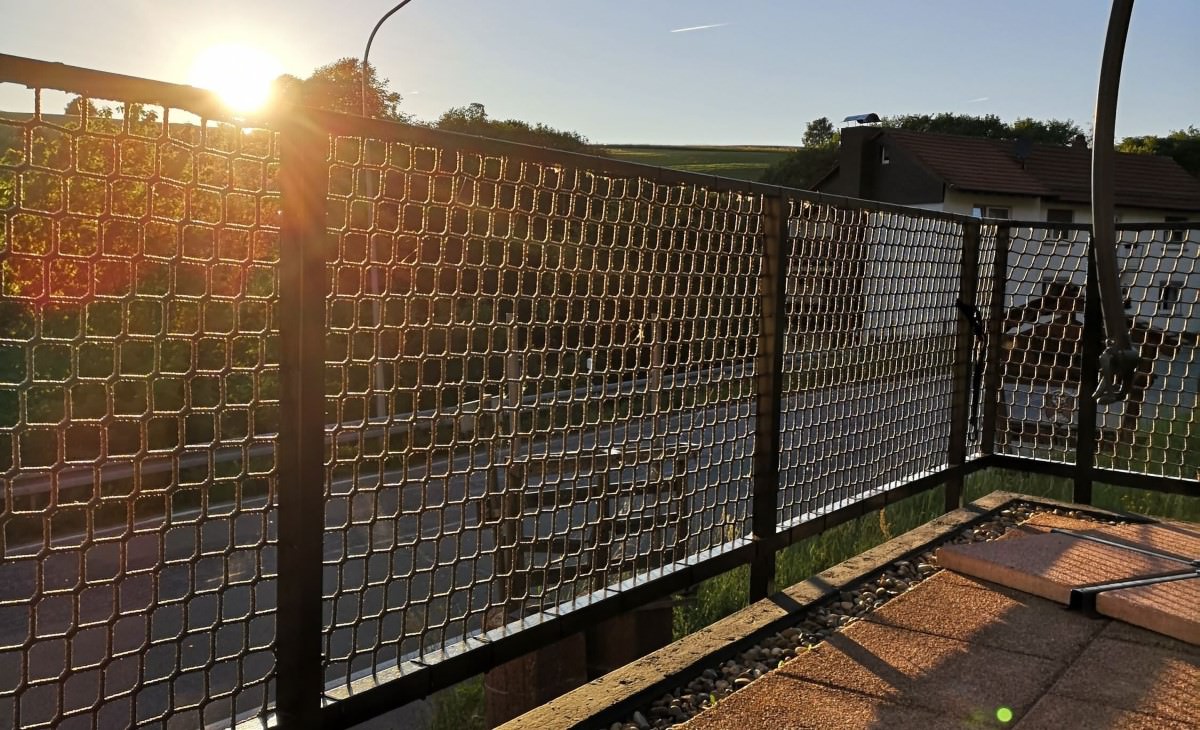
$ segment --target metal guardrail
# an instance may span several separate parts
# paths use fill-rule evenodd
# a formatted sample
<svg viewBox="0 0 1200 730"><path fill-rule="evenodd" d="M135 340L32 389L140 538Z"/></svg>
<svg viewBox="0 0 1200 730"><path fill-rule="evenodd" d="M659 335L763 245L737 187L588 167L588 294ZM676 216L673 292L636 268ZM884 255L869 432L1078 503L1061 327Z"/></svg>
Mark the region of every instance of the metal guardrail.
<svg viewBox="0 0 1200 730"><path fill-rule="evenodd" d="M1191 224L1121 225L1118 240L1134 341L1144 357L1129 403L1098 408L1089 400L1100 333L1090 295L1087 227L974 219L678 172L310 110L250 123L229 118L201 91L0 55L0 81L30 86L32 112L0 116L0 465L4 561L0 566L0 726L346 726L616 614L746 563L755 597L771 591L775 551L845 520L938 485L956 505L965 475L990 465L1074 477L1082 500L1095 479L1180 493L1196 493L1196 231ZM71 114L45 108L44 88L81 95ZM578 499L596 484L637 484L621 498ZM588 377L585 352L603 360L604 381L564 388ZM978 308L987 336L982 343L955 307ZM672 477L665 493L648 477L667 463ZM536 541L540 563L515 557ZM472 413L481 391L502 396Z"/></svg>

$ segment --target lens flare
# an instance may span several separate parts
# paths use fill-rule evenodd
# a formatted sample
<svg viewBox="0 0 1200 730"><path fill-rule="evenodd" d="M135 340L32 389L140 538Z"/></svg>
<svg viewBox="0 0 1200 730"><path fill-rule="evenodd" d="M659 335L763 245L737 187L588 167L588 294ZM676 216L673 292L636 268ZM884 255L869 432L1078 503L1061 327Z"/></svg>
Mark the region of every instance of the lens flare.
<svg viewBox="0 0 1200 730"><path fill-rule="evenodd" d="M999 722L1004 723L1008 723L1012 721L1014 714L1010 708L1005 707L1001 707L996 710L996 717Z"/></svg>
<svg viewBox="0 0 1200 730"><path fill-rule="evenodd" d="M215 91L234 110L244 112L254 111L264 105L270 97L273 83L282 71L282 66L276 58L263 49L248 45L228 43L212 46L199 53L193 61L189 77L190 84Z"/></svg>

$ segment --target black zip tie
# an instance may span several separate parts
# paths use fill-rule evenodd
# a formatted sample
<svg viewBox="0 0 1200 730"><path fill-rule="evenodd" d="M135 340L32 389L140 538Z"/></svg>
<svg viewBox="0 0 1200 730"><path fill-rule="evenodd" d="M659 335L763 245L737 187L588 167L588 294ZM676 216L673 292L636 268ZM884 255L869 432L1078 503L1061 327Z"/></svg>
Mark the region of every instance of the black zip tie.
<svg viewBox="0 0 1200 730"><path fill-rule="evenodd" d="M1051 528L1051 533L1061 534L1076 538L1123 549L1153 557L1181 563L1194 567L1200 568L1200 559L1191 560L1145 548L1130 545L1106 539L1096 536L1072 531L1060 528Z"/></svg>
<svg viewBox="0 0 1200 730"><path fill-rule="evenodd" d="M1149 576L1072 589L1070 593L1068 608L1072 610L1077 610L1095 616L1097 598L1100 593L1116 590L1141 587L1182 580L1200 578L1200 569L1181 572Z"/></svg>

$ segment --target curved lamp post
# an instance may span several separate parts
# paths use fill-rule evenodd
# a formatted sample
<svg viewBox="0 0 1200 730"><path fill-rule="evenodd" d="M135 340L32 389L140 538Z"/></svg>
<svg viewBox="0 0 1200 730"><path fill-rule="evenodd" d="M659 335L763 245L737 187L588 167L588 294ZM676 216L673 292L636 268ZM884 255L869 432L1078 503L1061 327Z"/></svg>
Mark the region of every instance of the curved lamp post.
<svg viewBox="0 0 1200 730"><path fill-rule="evenodd" d="M1100 404L1122 401L1129 393L1139 356L1132 346L1120 292L1118 263L1116 258L1114 220L1114 132L1117 100L1123 56L1134 0L1113 0L1101 64L1095 112L1092 167L1092 250L1107 341L1099 362L1099 381L1094 396Z"/></svg>
<svg viewBox="0 0 1200 730"><path fill-rule="evenodd" d="M367 116L366 105L368 81L368 59L373 41L380 27L393 15L413 0L402 0L381 17L374 26L367 41L362 58L360 80L360 107L362 116Z"/></svg>
<svg viewBox="0 0 1200 730"><path fill-rule="evenodd" d="M360 112L362 117L367 117L367 101L369 66L368 60L373 41L380 27L393 15L413 0L403 0L394 6L377 21L370 34L365 47L360 68ZM375 386L377 393L375 399L375 416L382 421L389 416L386 395L383 391L384 368L377 352L375 368ZM372 305L373 323L376 328L380 328L382 320L381 305L378 294L382 291L379 268L373 265L369 275L369 286L371 294L376 296ZM376 192L374 184L374 178L368 175L366 181L368 198L374 199ZM376 260L375 241L372 236L368 248L371 264Z"/></svg>

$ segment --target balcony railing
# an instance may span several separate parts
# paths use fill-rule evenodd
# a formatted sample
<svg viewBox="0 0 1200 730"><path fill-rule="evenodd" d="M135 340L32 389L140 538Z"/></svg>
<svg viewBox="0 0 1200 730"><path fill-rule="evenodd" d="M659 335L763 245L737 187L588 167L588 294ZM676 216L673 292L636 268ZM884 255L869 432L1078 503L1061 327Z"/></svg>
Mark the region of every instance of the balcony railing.
<svg viewBox="0 0 1200 730"><path fill-rule="evenodd" d="M29 87L30 110L0 113L0 469L3 476L0 581L0 726L346 726L738 565L749 563L753 598L771 591L776 550L840 522L940 484L955 507L967 474L992 465L1075 478L1076 500L1088 502L1093 481L1197 495L1197 231L1185 223L1120 226L1124 286L1143 366L1129 402L1098 408L1090 398L1103 339L1083 226L974 219L655 168L301 108L256 122L232 119L197 89L0 56L0 81Z"/></svg>

